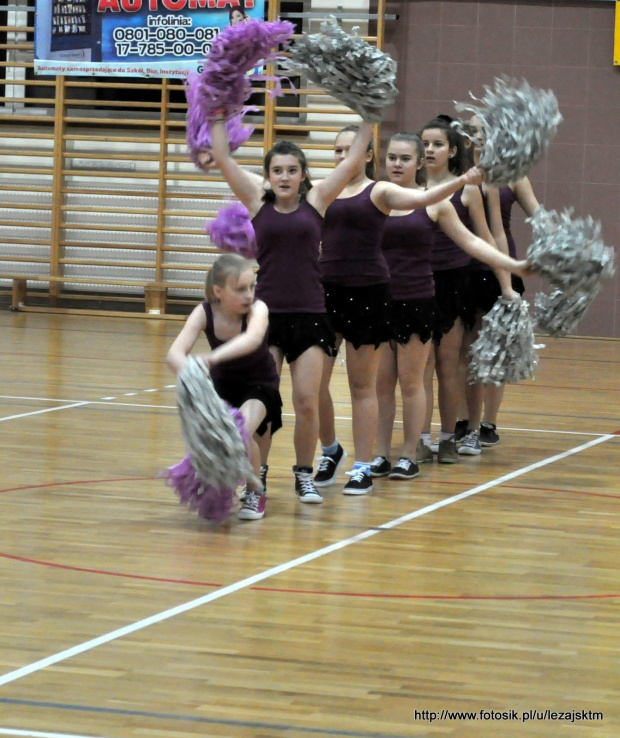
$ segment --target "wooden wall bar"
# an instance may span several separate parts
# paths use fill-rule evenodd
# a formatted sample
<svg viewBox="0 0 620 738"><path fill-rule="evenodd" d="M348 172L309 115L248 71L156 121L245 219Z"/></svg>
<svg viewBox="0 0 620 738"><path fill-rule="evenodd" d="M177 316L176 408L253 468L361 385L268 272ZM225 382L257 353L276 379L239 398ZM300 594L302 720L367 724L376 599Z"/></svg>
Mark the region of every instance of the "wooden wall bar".
<svg viewBox="0 0 620 738"><path fill-rule="evenodd" d="M203 292L204 273L218 253L204 232L204 224L232 194L217 172L200 173L187 158L185 140L185 99L180 80L160 79L34 76L33 67L33 16L30 8L23 25L1 26L0 35L0 107L0 292L20 296L14 309L67 309L67 300L92 301L98 310L102 303L143 301L154 316L164 313L168 305L195 302ZM351 120L351 112L300 77L294 89L275 101L258 86L252 102L258 106L254 136L238 153L239 162L259 170L264 154L278 139L291 138L311 152L311 166L316 177L331 167L333 135ZM276 18L286 4L281 1L268 3L268 19ZM367 36L381 46L383 23L377 23L377 36ZM304 31L317 32L319 23L304 21ZM378 11L384 13L385 0L380 0Z"/></svg>

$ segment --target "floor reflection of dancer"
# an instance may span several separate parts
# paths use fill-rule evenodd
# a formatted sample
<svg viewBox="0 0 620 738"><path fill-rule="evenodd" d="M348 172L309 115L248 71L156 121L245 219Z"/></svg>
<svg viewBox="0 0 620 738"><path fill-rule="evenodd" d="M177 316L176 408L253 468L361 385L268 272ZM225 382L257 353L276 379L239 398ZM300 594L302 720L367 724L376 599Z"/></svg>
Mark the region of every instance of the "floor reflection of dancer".
<svg viewBox="0 0 620 738"><path fill-rule="evenodd" d="M255 283L254 262L235 254L224 254L216 260L208 273L205 290L207 299L193 310L168 352L167 363L176 374L182 371L188 356L204 331L209 342L212 352L200 356L210 372L216 392L233 407L239 408L244 418L246 429L251 439L248 455L257 480L260 474L260 455L257 439L265 435L270 435L281 427L281 401L279 391L279 379L274 361L267 346L268 310L264 302L254 299ZM266 495L265 488L251 480L247 484L245 496L237 516L244 520L259 520L265 515Z"/></svg>
<svg viewBox="0 0 620 738"><path fill-rule="evenodd" d="M393 211L386 222L382 245L390 271L390 305L389 322L391 342L380 347L381 356L377 378L377 393L379 409L377 440L378 455L369 469L372 477L388 476L394 479L413 479L419 472L416 456L422 450L419 441L425 418L426 404L424 373L430 351L436 315L435 291L431 259L436 237L439 231L450 237L459 248L497 268L506 268L519 273L527 265L507 257L468 230L461 222L453 205L446 199L437 204L411 211ZM386 157L386 170L389 180L405 189L422 190L426 179L422 169L424 162L424 144L416 134L398 133L389 141ZM395 391L397 382L401 388L404 441L398 462L391 467L390 454L396 407Z"/></svg>
<svg viewBox="0 0 620 738"><path fill-rule="evenodd" d="M375 182L372 167L374 153L369 145L365 163L360 163L344 190L327 210L323 232L321 263L327 312L336 333L339 345L345 340L347 373L352 403L352 424L355 461L343 494L362 495L372 491L370 468L377 424L376 374L379 362L378 347L389 338L387 323L389 273L381 248L384 224L391 210L409 210L438 202L470 182L477 184L483 179L480 170L476 169L424 191L402 188L390 182ZM338 469L344 460L344 450L336 438L333 403L329 389L334 361L327 358L321 388L320 407L322 456L315 479L316 486L328 486L336 481ZM356 126L348 126L339 133L335 142L336 171L348 162L356 134Z"/></svg>
<svg viewBox="0 0 620 738"><path fill-rule="evenodd" d="M294 468L295 491L302 502L319 503L323 501L312 480L313 464L319 428L318 401L324 353L333 356L335 337L325 313L325 297L320 279L319 254L323 216L327 208L363 163L367 146L372 134L372 123L363 123L357 135L352 139L348 161L315 186L310 183L305 155L297 145L285 141L277 143L267 154L264 161L264 174L270 186L267 191L230 156L224 120L216 120L212 126L213 153L223 175L235 194L247 208L252 218L257 240L259 268L257 294L269 307L269 342L280 374L284 358L290 364L295 420L294 441L296 460ZM265 466L268 450L266 443L262 449Z"/></svg>

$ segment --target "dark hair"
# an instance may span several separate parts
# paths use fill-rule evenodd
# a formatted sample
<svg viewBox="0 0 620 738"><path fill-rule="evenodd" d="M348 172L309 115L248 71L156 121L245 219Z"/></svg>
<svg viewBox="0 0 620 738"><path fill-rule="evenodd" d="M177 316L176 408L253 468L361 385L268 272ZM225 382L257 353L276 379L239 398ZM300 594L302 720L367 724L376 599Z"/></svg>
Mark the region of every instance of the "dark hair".
<svg viewBox="0 0 620 738"><path fill-rule="evenodd" d="M233 7L229 8L229 23L231 23L233 18L233 13L237 12L241 13L244 18L244 19L248 16L247 15L245 7L243 3L242 3L237 7Z"/></svg>
<svg viewBox="0 0 620 738"><path fill-rule="evenodd" d="M402 141L408 143L416 152L419 162L425 158L425 154L424 145L419 135L414 133L404 132L398 132L391 137L389 141ZM426 171L425 166L417 170L415 180L418 185L426 185L427 181Z"/></svg>
<svg viewBox="0 0 620 738"><path fill-rule="evenodd" d="M213 289L216 286L223 288L231 276L239 277L244 271L255 268L255 262L238 254L232 253L227 253L220 256L215 260L207 274L205 285L205 292L208 303L218 302Z"/></svg>
<svg viewBox="0 0 620 738"><path fill-rule="evenodd" d="M310 179L306 157L303 151L295 144L289 141L280 141L273 146L266 155L264 161L264 175L268 180L270 165L272 160L275 155L290 155L295 157L301 166L303 178L300 184L299 193L301 198L305 198L312 186ZM267 202L275 202L276 198L275 194L272 189L267 189L264 194L262 199Z"/></svg>
<svg viewBox="0 0 620 738"><path fill-rule="evenodd" d="M366 176L370 179L376 179L376 160L372 138L367 147L367 151L371 151L373 155L372 159L368 162L366 162L365 171ZM353 132L357 133L360 129L359 125L351 124L341 129L336 137L336 141L341 134L347 132Z"/></svg>
<svg viewBox="0 0 620 738"><path fill-rule="evenodd" d="M455 174L460 175L465 171L464 160L464 147L462 137L450 123L456 119L446 115L440 115L431 120L420 129L420 137L426 129L437 129L445 133L450 148L456 148L456 154L448 160L448 169Z"/></svg>

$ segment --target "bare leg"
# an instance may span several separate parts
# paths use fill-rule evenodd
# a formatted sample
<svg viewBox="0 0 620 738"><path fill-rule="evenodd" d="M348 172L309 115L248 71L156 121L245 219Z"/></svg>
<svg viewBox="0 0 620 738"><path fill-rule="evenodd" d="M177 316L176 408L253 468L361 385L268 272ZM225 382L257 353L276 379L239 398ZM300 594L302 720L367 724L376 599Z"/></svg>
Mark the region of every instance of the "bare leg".
<svg viewBox="0 0 620 738"><path fill-rule="evenodd" d="M374 443L377 430L378 414L378 407L376 389L376 379L380 356L379 352L371 345L365 345L356 350L347 341L346 345L347 371L352 404L352 425L355 454L355 460L367 462L371 460Z"/></svg>
<svg viewBox="0 0 620 738"><path fill-rule="evenodd" d="M434 378L436 359L436 348L434 343L430 348L424 372L424 386L425 390L426 406L424 422L422 432L430 434L431 430L432 417L434 408Z"/></svg>
<svg viewBox="0 0 620 738"><path fill-rule="evenodd" d="M396 410L396 401L395 394L397 378L397 354L388 343L383 343L379 349L380 355L376 386L378 405L377 450L378 454L388 459L390 458L391 443Z"/></svg>
<svg viewBox="0 0 620 738"><path fill-rule="evenodd" d="M459 379L458 364L464 329L462 321L459 317L450 331L442 337L440 345L436 348L436 367L439 387L438 392L438 401L441 423L441 431L453 433L458 415Z"/></svg>
<svg viewBox="0 0 620 738"><path fill-rule="evenodd" d="M324 356L324 361L319 396L319 434L321 442L323 446L331 446L336 440L335 422L333 402L329 388L332 374L336 359L330 357ZM342 342L342 336L337 334L336 348L338 349Z"/></svg>
<svg viewBox="0 0 620 738"><path fill-rule="evenodd" d="M256 436L256 440L260 451L260 464L267 465L272 442L272 436L269 428L262 436ZM276 346L271 346L269 349L275 361L278 376L281 377L284 356L281 351Z"/></svg>
<svg viewBox="0 0 620 738"><path fill-rule="evenodd" d="M261 460L259 448L256 439L256 431L266 416L266 408L260 400L252 399L243 403L240 409L244 419L246 429L251 435L251 439L248 451L248 456L252 466L256 478L260 479L260 470ZM260 486L248 479L247 486L248 491L257 491Z"/></svg>
<svg viewBox="0 0 620 738"><path fill-rule="evenodd" d="M425 421L426 413L426 394L424 384L425 369L431 348L431 342L422 343L417 335L412 335L407 344L397 346L398 377L402 395L403 409L404 441L402 452L402 456L415 461L417 444Z"/></svg>
<svg viewBox="0 0 620 738"><path fill-rule="evenodd" d="M498 386L490 385L484 387L483 391L484 401L484 412L483 421L497 426L497 416L504 395L505 385Z"/></svg>
<svg viewBox="0 0 620 738"><path fill-rule="evenodd" d="M483 385L479 383L473 384L467 383L466 379L469 361L469 349L478 336L482 323L482 313L478 311L476 317L476 321L473 330L464 333L463 348L461 355L464 359L463 378L467 403L467 414L461 417L468 419L468 430L478 430L481 418L483 401Z"/></svg>
<svg viewBox="0 0 620 738"><path fill-rule="evenodd" d="M295 412L295 420L294 441L297 466L312 467L319 433L319 393L325 354L319 346L312 346L294 361L290 365L293 393L293 404Z"/></svg>

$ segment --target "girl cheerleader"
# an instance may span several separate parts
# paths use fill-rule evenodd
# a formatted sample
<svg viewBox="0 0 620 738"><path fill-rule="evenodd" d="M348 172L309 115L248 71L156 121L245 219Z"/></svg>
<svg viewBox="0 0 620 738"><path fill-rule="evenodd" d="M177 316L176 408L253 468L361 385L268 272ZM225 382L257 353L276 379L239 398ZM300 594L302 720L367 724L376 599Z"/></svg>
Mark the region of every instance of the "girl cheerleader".
<svg viewBox="0 0 620 738"><path fill-rule="evenodd" d="M327 208L363 163L366 150L372 134L372 123L363 123L350 148L350 156L347 162L314 187L310 183L306 158L299 147L287 141L278 142L267 154L264 161L264 175L270 187L266 190L247 172L238 166L230 154L224 121L215 119L212 126L213 153L221 172L235 194L249 211L256 234L259 265L257 295L269 307L269 343L279 375L285 358L290 368L295 416L294 440L296 463L293 467L296 493L302 502L319 503L323 500L312 479L313 463L319 428L318 399L324 355L333 356L335 347L335 337L325 313L325 299L320 278L319 255L323 217ZM263 459L266 463L267 444L263 444Z"/></svg>
<svg viewBox="0 0 620 738"><path fill-rule="evenodd" d="M392 211L386 222L382 245L390 273L390 306L389 315L390 343L380 346L380 360L377 378L377 393L379 408L378 437L378 455L371 464L370 473L374 478L388 476L393 479L411 479L418 476L419 470L415 459L426 411L426 397L424 387L424 372L430 351L436 310L434 281L431 263L431 255L439 229L467 253L492 265L522 273L527 264L504 256L463 226L451 202L446 200L427 208L403 211ZM386 170L389 181L411 190L423 190L425 180L422 170L424 163L424 144L416 134L398 133L389 142L386 157ZM396 405L395 392L397 380L402 394L404 442L398 462L391 467L390 453Z"/></svg>
<svg viewBox="0 0 620 738"><path fill-rule="evenodd" d="M371 491L370 466L377 425L376 377L379 360L378 346L389 339L387 322L389 272L381 248L381 243L385 222L392 209L405 211L436 203L468 184L474 185L482 181L483 175L477 168L425 191L402 188L392 182L374 182L373 162L374 154L369 145L365 164L358 165L347 185L327 210L323 231L321 265L327 312L337 336L337 347L345 340L347 371L352 404L355 463L342 493L349 495L362 495ZM333 357L326 360L322 382L320 404L322 456L315 480L317 486L328 486L334 482L345 455L342 447L336 439L333 403L328 389L335 361ZM341 167L349 165L354 143L357 139L357 126L348 126L341 131L335 141L336 173Z"/></svg>
<svg viewBox="0 0 620 738"><path fill-rule="evenodd" d="M232 406L240 409L251 439L248 455L256 477L260 475L260 455L256 438L269 432L273 433L281 427L281 401L279 391L279 379L274 361L267 346L268 310L264 302L255 299L255 284L254 263L236 254L224 254L215 261L206 279L206 300L195 308L168 352L167 363L176 375L182 370L189 354L203 331L212 350L201 357L209 370L217 393ZM265 515L266 493L264 488L248 480L245 496L237 516L243 520L259 520Z"/></svg>

